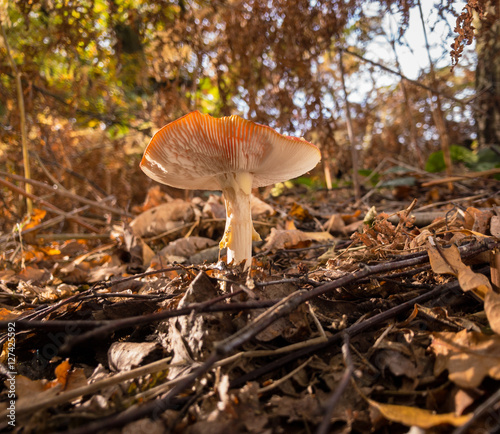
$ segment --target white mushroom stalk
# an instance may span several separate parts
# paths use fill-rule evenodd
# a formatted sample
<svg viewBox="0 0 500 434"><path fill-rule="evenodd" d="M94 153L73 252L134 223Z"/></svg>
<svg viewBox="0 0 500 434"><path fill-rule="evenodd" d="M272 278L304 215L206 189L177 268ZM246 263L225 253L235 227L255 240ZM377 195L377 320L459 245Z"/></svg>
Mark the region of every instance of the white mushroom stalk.
<svg viewBox="0 0 500 434"><path fill-rule="evenodd" d="M314 145L300 138L284 136L268 127L245 120L235 115L218 119L195 111L166 125L155 134L146 148L140 167L148 176L157 181L177 188L201 190L222 190L226 206L226 225L220 248L227 247L227 263L236 265L245 260L245 269L250 266L252 254L252 240L261 240L254 229L251 217L250 197L252 188L270 185L299 176L315 167L321 158L320 150Z"/></svg>
<svg viewBox="0 0 500 434"><path fill-rule="evenodd" d="M254 228L252 221L250 200L253 179L253 175L248 172L234 173L224 174L218 177L225 201L226 211L226 222L225 231L220 244L220 249L227 247L227 264L237 264L245 260L245 268L249 267L252 255L252 241L259 241L261 238Z"/></svg>

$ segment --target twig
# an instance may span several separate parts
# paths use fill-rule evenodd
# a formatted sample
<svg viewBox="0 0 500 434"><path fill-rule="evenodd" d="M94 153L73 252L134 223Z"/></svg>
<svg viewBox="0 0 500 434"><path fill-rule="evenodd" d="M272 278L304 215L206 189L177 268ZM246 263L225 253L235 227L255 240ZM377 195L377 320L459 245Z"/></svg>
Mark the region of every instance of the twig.
<svg viewBox="0 0 500 434"><path fill-rule="evenodd" d="M469 429L478 419L486 413L494 411L492 407L500 401L500 388L484 402L478 407L474 410L473 415L465 424L455 429L452 434L464 434L470 432ZM498 422L499 420L499 416L497 413L494 417L497 424L494 428L498 430L499 426ZM489 428L493 428L491 424Z"/></svg>
<svg viewBox="0 0 500 434"><path fill-rule="evenodd" d="M410 83L416 86L427 90L440 95L461 105L468 105L472 103L468 101L461 100L453 96L445 94L444 93L422 83L416 80L411 79L404 75L380 63L366 58L359 54L354 52L347 49L341 48L342 51L355 57L359 58L359 59L378 67L392 74L396 75Z"/></svg>
<svg viewBox="0 0 500 434"><path fill-rule="evenodd" d="M345 80L345 75L342 56L343 50L339 50L339 59L338 63L341 77L341 83L343 91L345 108L346 124L350 147L352 162L352 177L355 197L357 201L360 199L360 191L358 173L358 161L357 140L353 128L353 124L350 112L350 105Z"/></svg>
<svg viewBox="0 0 500 434"><path fill-rule="evenodd" d="M422 187L429 187L437 185L446 183L466 180L471 179L476 179L480 177L486 177L500 173L500 168L496 168L492 169L478 172L474 172L458 176L448 177L427 182L421 184Z"/></svg>
<svg viewBox="0 0 500 434"><path fill-rule="evenodd" d="M231 389L240 387L249 381L251 381L288 363L301 357L306 356L311 353L320 351L340 341L346 332L351 338L361 333L402 313L411 308L417 303L422 303L432 299L436 296L454 289L459 288L458 280L453 282L439 286L433 290L414 298L374 316L351 326L346 329L331 336L328 340L294 352L246 374L234 380L230 385Z"/></svg>
<svg viewBox="0 0 500 434"><path fill-rule="evenodd" d="M236 333L235 340L226 340L224 344L216 345L214 353L199 367L194 370L190 375L186 376L167 393L163 398L149 402L135 409L112 416L73 431L72 434L85 434L111 427L121 426L144 417L157 417L172 405L176 396L184 391L207 372L219 361L236 347L235 343L241 344L241 334ZM346 332L351 337L405 311L410 308L416 303L421 303L431 299L435 296L458 286L458 282L453 282L437 288L408 302L377 315L365 321L355 324L344 331L333 336L327 341L302 350L296 351L292 354L279 359L280 366L290 360L294 360L299 357L324 348L341 339ZM247 374L232 382L230 387L236 387L243 384L258 371L263 370L260 368ZM255 333L246 333L249 340L260 331L260 327L255 329ZM281 306L294 306L290 301L294 297L290 297L287 303ZM282 312L286 313L287 309L283 308Z"/></svg>
<svg viewBox="0 0 500 434"><path fill-rule="evenodd" d="M0 171L0 175L9 177L15 180L26 182L38 187L48 190L55 194L62 196L67 197L72 199L109 212L123 216L128 217L133 217L135 216L122 210L118 208L107 205L104 203L88 199L84 197L72 193L65 189L55 188L47 183L25 178L18 175L12 174L2 171Z"/></svg>
<svg viewBox="0 0 500 434"><path fill-rule="evenodd" d="M17 232L13 232L0 237L0 243L6 242L10 239L17 239L21 235L25 235L29 233L41 230L55 225L65 220L68 216L72 216L80 213L89 209L89 205L84 206L79 208L71 211L63 215L59 215L43 222L35 226L22 230L21 233Z"/></svg>
<svg viewBox="0 0 500 434"><path fill-rule="evenodd" d="M324 406L324 417L315 434L328 434L331 423L331 414L349 383L354 370L354 366L352 360L350 350L350 340L348 334L344 334L343 338L344 342L342 346L342 351L346 368L341 380L335 390L327 400Z"/></svg>
<svg viewBox="0 0 500 434"><path fill-rule="evenodd" d="M36 239L50 240L54 241L79 239L93 240L110 239L111 234L107 233L103 234L98 234L76 233L63 233L59 234L37 234Z"/></svg>
<svg viewBox="0 0 500 434"><path fill-rule="evenodd" d="M206 362L196 369L190 374L181 378L177 384L161 399L151 401L138 407L98 421L77 429L65 433L68 434L92 434L107 428L124 426L126 424L145 417L149 417L158 418L166 410L172 406L176 395L180 394L191 384L201 377L220 359L219 355L214 354L208 358Z"/></svg>
<svg viewBox="0 0 500 434"><path fill-rule="evenodd" d="M72 215L62 210L41 198L38 197L30 193L1 178L0 179L0 184L10 189L15 192L27 197L31 198L34 202L38 202L43 206L57 214L61 215L70 220L91 231L98 234L99 230L93 226L88 224L76 215Z"/></svg>
<svg viewBox="0 0 500 434"><path fill-rule="evenodd" d="M160 371L168 369L170 365L171 356L167 358L127 371L115 375L87 385L46 398L42 395L39 399L33 400L23 405L16 405L16 415L20 417L26 414L30 413L65 403L81 396L92 394L104 388L118 384L128 380L143 376ZM4 422L7 418L8 411L6 410L0 413L0 420ZM0 425L0 429L5 428L5 425Z"/></svg>
<svg viewBox="0 0 500 434"><path fill-rule="evenodd" d="M10 48L3 24L0 19L0 26L8 58L15 76L17 94L20 119L22 150L25 179L31 179L31 174L27 139L26 116L24 102L23 87L22 89L21 75L11 54ZM27 214L31 216L33 204L30 196L26 196ZM31 193L31 186L26 184L25 188L27 193Z"/></svg>
<svg viewBox="0 0 500 434"><path fill-rule="evenodd" d="M269 391L274 389L279 386L304 368L312 361L313 357L311 357L308 359L296 368L281 378L273 382L267 386L262 387L257 390L257 394L260 394L269 392Z"/></svg>

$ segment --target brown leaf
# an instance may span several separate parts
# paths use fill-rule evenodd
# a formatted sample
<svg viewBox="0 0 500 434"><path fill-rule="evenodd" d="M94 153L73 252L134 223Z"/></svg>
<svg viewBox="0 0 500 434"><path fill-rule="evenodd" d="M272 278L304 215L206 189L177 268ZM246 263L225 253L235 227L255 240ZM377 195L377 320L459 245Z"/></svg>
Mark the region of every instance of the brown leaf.
<svg viewBox="0 0 500 434"><path fill-rule="evenodd" d="M440 425L447 424L457 427L466 423L472 416L472 414L467 414L462 416L458 416L453 413L437 414L431 411L409 406L387 404L379 403L369 399L368 402L379 411L387 419L394 422L400 423L407 426L416 426L420 428L427 429Z"/></svg>
<svg viewBox="0 0 500 434"><path fill-rule="evenodd" d="M114 371L126 371L131 369L140 365L143 360L150 354L158 348L158 344L155 342L142 342L138 343L134 342L114 342L108 350L108 359L110 368Z"/></svg>
<svg viewBox="0 0 500 434"><path fill-rule="evenodd" d="M465 220L465 228L485 235L487 233L492 215L492 211L482 211L473 207L468 207L466 211L464 216Z"/></svg>
<svg viewBox="0 0 500 434"><path fill-rule="evenodd" d="M482 299L484 299L485 295L492 288L488 278L480 273L476 273L462 262L457 245L452 245L448 248L439 248L427 242L426 246L430 261L431 266L434 272L438 274L450 274L456 276L463 291L471 291Z"/></svg>
<svg viewBox="0 0 500 434"><path fill-rule="evenodd" d="M251 208L252 218L255 219L274 215L276 212L273 207L251 194Z"/></svg>
<svg viewBox="0 0 500 434"><path fill-rule="evenodd" d="M165 202L174 200L167 194L161 191L161 187L159 185L155 185L149 189L145 200L143 204L139 206L132 207L132 211L135 213L141 213L147 210L160 205Z"/></svg>
<svg viewBox="0 0 500 434"><path fill-rule="evenodd" d="M435 375L439 375L443 370L447 369L449 373L449 379L461 387L468 388L473 388L478 386L487 375L495 379L500 379L500 336L488 336L478 332L469 332L465 329L457 333L450 332L434 333L431 347L436 355L436 360L434 368Z"/></svg>
<svg viewBox="0 0 500 434"><path fill-rule="evenodd" d="M500 216L492 216L490 223L490 231L491 235L497 238L500 238Z"/></svg>
<svg viewBox="0 0 500 434"><path fill-rule="evenodd" d="M170 242L167 246L160 251L160 255L169 255L178 256L182 257L187 258L204 249L217 245L217 242L209 238L200 237L196 236L190 236L192 237L183 238Z"/></svg>
<svg viewBox="0 0 500 434"><path fill-rule="evenodd" d="M180 199L175 200L148 210L144 212L134 219L130 224L134 234L141 237L157 235L176 228L187 222L192 222L195 217L194 210L192 204Z"/></svg>
<svg viewBox="0 0 500 434"><path fill-rule="evenodd" d="M419 373L414 363L407 357L398 351L387 349L389 350L382 350L377 352L374 358L374 364L382 371L388 369L396 376L405 376L412 379L416 379Z"/></svg>
<svg viewBox="0 0 500 434"><path fill-rule="evenodd" d="M226 218L226 214L225 207L222 200L221 196L210 195L204 206L202 211L203 215L209 218L224 219Z"/></svg>
<svg viewBox="0 0 500 434"><path fill-rule="evenodd" d="M485 298L484 303L484 307L487 318L491 328L496 334L500 335L500 295L492 290L487 292Z"/></svg>
<svg viewBox="0 0 500 434"><path fill-rule="evenodd" d="M262 249L265 250L275 250L291 248L298 248L308 246L313 241L326 241L333 240L332 235L327 232L304 232L296 229L294 230L279 230L272 227L270 235L266 238L266 242Z"/></svg>
<svg viewBox="0 0 500 434"><path fill-rule="evenodd" d="M312 220L313 218L311 214L308 209L307 209L301 205L296 203L293 203L288 215L300 221L303 221Z"/></svg>
<svg viewBox="0 0 500 434"><path fill-rule="evenodd" d="M323 229L327 232L339 234L346 235L346 225L345 225L343 217L339 214L333 214L329 219L323 226Z"/></svg>

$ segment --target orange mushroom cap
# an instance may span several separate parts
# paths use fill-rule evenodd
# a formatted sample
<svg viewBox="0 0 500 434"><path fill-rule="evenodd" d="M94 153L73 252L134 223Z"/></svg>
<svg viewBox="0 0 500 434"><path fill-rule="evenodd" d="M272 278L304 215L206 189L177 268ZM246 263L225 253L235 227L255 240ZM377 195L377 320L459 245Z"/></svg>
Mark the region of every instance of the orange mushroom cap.
<svg viewBox="0 0 500 434"><path fill-rule="evenodd" d="M281 135L271 128L244 119L235 115L227 117L217 118L195 111L164 126L153 136L144 153L141 163L141 168L148 176L157 181L174 187L186 189L221 190L217 176L226 173L234 173L247 172L253 175L253 187L260 187L292 179L314 168L321 159L321 153L316 146L300 138Z"/></svg>

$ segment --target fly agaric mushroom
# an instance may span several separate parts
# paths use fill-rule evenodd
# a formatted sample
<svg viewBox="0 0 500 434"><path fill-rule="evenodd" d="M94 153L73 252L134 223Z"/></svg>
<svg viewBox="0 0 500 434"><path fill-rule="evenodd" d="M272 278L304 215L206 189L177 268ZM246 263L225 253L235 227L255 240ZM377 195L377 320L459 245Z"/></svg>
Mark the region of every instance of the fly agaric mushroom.
<svg viewBox="0 0 500 434"><path fill-rule="evenodd" d="M250 198L252 188L265 186L285 181L298 176L314 168L320 160L321 154L317 147L301 138L281 135L269 127L257 124L235 115L227 117L215 118L195 111L168 124L159 130L152 138L145 151L140 165L145 174L155 181L181 189L222 190L226 207L226 223L224 235L220 243L220 249L227 247L227 262L236 264L245 260L245 268L249 267L252 254L252 240L259 241L260 237L254 229L251 215Z"/></svg>

